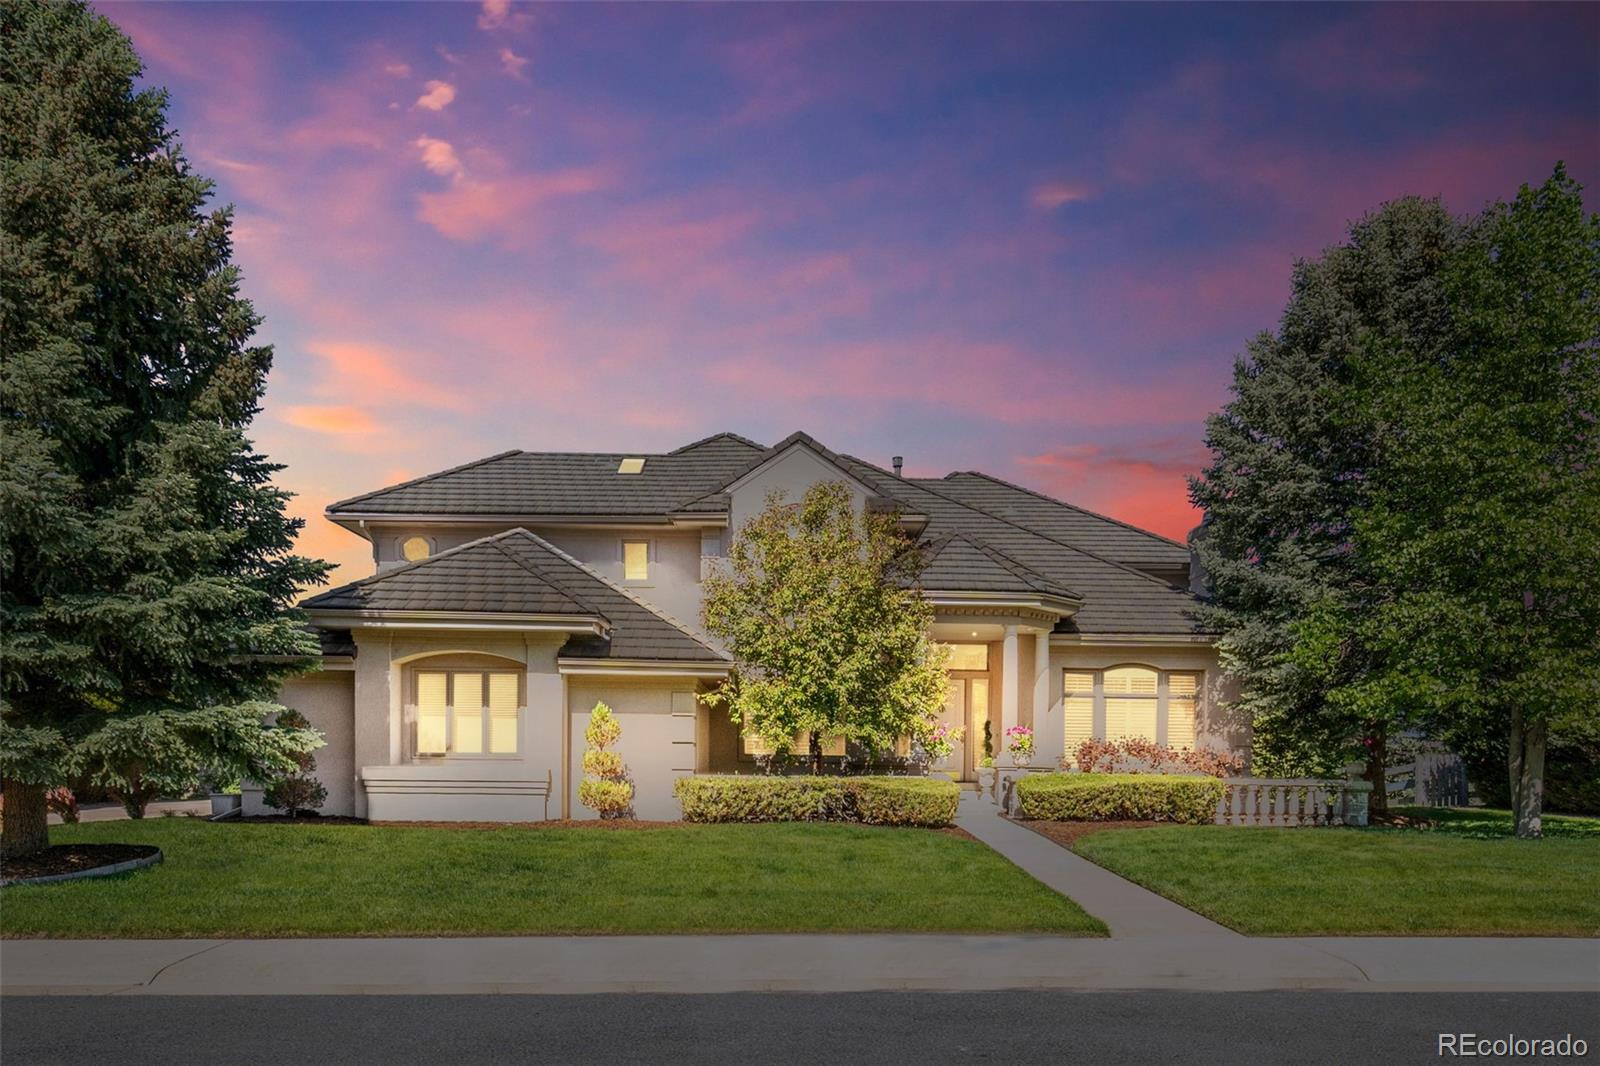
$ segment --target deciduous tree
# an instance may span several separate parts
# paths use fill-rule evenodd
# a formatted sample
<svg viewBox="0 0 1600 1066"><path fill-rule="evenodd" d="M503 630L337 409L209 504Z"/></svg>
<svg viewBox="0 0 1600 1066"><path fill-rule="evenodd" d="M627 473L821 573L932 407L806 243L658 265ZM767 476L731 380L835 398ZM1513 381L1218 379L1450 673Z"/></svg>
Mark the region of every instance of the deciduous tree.
<svg viewBox="0 0 1600 1066"><path fill-rule="evenodd" d="M702 619L707 631L724 642L738 663L732 677L709 701L727 708L734 722L784 756L792 750L797 736L808 732L813 770L822 769L821 737L839 736L871 753L889 752L899 738L925 733L945 699L944 651L928 640L934 612L913 585L924 564L922 554L898 532L894 515L855 511L848 488L840 482L816 483L793 505L778 495L737 534L725 570L706 579Z"/></svg>

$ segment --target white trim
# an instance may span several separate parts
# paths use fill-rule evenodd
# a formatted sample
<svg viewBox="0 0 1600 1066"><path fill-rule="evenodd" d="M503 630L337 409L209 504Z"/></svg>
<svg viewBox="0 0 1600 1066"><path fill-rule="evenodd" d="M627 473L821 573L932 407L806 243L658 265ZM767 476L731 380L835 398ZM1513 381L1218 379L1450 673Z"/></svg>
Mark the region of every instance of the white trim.
<svg viewBox="0 0 1600 1066"><path fill-rule="evenodd" d="M1158 634L1136 633L1099 633L1095 634L1051 634L1051 647L1062 646L1185 645L1213 645L1219 637L1209 634Z"/></svg>
<svg viewBox="0 0 1600 1066"><path fill-rule="evenodd" d="M732 673L732 663L722 667L714 664L673 664L667 661L610 659L595 660L566 657L557 659L558 673L562 675L594 676L598 675L722 678Z"/></svg>
<svg viewBox="0 0 1600 1066"><path fill-rule="evenodd" d="M571 615L442 611L339 610L307 610L307 617L313 624L333 629L415 629L587 633L604 636L609 632L609 625L593 616Z"/></svg>

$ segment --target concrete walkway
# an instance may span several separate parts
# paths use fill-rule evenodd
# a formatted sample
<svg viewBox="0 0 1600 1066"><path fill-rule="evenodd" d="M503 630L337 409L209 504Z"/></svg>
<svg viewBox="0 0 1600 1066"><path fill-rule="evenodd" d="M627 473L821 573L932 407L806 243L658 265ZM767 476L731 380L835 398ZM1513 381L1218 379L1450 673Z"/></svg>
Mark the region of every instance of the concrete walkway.
<svg viewBox="0 0 1600 1066"><path fill-rule="evenodd" d="M533 994L615 993L833 992L887 990L1102 989L1434 991L1600 992L1600 941L1567 939L1244 938L1071 938L1038 936L846 935L204 940L0 941L0 993L7 995L96 994L233 995L518 993Z"/></svg>
<svg viewBox="0 0 1600 1066"><path fill-rule="evenodd" d="M997 806L981 796L962 796L955 823L1053 890L1063 894L1106 923L1115 938L1207 939L1242 942L1244 936L1108 871L1051 840L1002 817Z"/></svg>

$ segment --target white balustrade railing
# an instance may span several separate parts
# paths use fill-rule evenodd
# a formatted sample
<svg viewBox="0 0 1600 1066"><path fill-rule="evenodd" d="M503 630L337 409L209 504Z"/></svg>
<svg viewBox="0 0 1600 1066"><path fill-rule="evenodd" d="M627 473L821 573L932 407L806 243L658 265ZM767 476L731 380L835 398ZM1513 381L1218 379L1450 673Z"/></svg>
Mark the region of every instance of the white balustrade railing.
<svg viewBox="0 0 1600 1066"><path fill-rule="evenodd" d="M1282 779L1229 778L1222 780L1225 788L1214 818L1214 824L1244 826L1366 825L1371 784L1364 781L1321 779Z"/></svg>

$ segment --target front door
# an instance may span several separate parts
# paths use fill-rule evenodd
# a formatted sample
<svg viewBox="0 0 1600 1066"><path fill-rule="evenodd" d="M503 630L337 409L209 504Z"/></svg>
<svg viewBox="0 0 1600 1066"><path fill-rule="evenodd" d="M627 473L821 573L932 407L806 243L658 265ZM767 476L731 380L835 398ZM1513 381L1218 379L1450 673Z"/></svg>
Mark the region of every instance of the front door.
<svg viewBox="0 0 1600 1066"><path fill-rule="evenodd" d="M961 739L954 742L949 757L932 765L932 769L948 773L958 780L975 780L975 771L982 756L984 726L989 717L989 680L987 676L966 676L951 674L947 679L947 694L940 720L949 728L961 730Z"/></svg>

